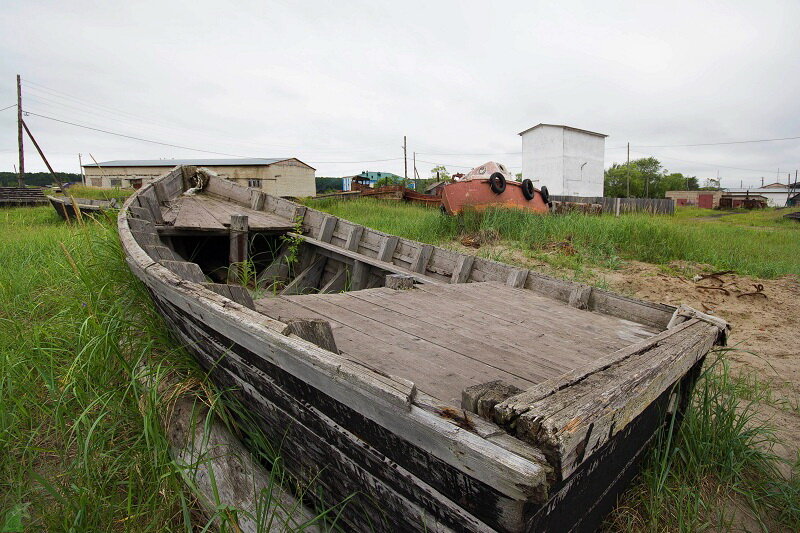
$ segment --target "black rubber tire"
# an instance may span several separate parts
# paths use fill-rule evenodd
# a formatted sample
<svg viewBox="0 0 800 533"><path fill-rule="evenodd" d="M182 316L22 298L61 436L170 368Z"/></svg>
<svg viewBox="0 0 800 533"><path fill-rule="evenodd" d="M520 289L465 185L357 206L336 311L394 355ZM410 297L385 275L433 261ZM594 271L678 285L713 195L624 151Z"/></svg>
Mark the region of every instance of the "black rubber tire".
<svg viewBox="0 0 800 533"><path fill-rule="evenodd" d="M500 194L504 192L506 188L506 180L504 176L500 172L495 172L490 176L489 181L490 187L492 191L496 194Z"/></svg>
<svg viewBox="0 0 800 533"><path fill-rule="evenodd" d="M549 205L550 204L549 193L547 187L543 185L540 189L540 192L543 202Z"/></svg>
<svg viewBox="0 0 800 533"><path fill-rule="evenodd" d="M526 178L522 181L521 186L523 194L526 200L530 201L534 198L535 194L535 190L533 184L531 180Z"/></svg>

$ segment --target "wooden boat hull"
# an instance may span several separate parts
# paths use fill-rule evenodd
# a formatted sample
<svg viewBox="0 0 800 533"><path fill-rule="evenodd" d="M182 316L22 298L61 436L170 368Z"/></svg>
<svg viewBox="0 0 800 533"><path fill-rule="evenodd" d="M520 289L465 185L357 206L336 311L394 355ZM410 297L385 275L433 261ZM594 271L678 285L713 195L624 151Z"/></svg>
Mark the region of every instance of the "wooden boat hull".
<svg viewBox="0 0 800 533"><path fill-rule="evenodd" d="M297 295L254 301L238 286L209 283L206 273L174 251L181 236L169 209L179 209L196 168L178 168L142 189L126 202L119 216L120 237L130 268L147 285L155 304L174 333L223 390L239 401L266 436L282 444L281 457L289 472L309 488L305 494L327 506L359 493L342 511L342 519L352 530L407 531L507 531L588 530L597 526L635 472L637 461L658 429L685 404L694 379L707 351L721 339L720 328L701 316L660 304L643 302L532 272L376 232L300 205L211 177L203 194L230 202L232 217L246 213L255 220L263 212L283 220L302 220L302 233L290 233L304 251L297 273L280 291ZM552 315L581 322L618 323L627 336L650 327L635 342L566 373L558 373L534 386L490 404L471 387L464 389L461 408L426 393L428 382L413 366L405 369L418 383L378 368L386 354L368 364L339 337L340 350L327 350L297 334L279 306L326 304L349 297L338 293L326 297L320 285L330 286L339 274L326 278L321 265L331 260L345 268L355 294L389 295L395 303L441 291L426 301L459 295L464 306L471 290L499 290L531 300L552 299ZM403 273L421 285L408 291L368 289L386 273ZM289 292L307 272L317 272L315 294ZM374 337L367 350L379 349L380 321L366 328ZM467 346L482 335L464 330L461 344ZM425 352L417 365L444 353ZM406 314L400 322L411 323L416 319ZM415 348L409 347L393 356L403 356ZM231 243L236 238L231 217ZM534 421L543 433L532 431Z"/></svg>
<svg viewBox="0 0 800 533"><path fill-rule="evenodd" d="M527 200L523 194L521 184L517 182L507 181L505 190L500 194L496 194L491 190L488 179L474 179L466 181L456 182L448 184L442 189L442 205L447 213L453 215L461 213L465 208L481 211L487 208L500 206L510 208L524 209L544 214L548 212L548 205L542 198L540 191L536 190L534 196L531 200Z"/></svg>
<svg viewBox="0 0 800 533"><path fill-rule="evenodd" d="M112 203L107 201L91 200L75 198L73 203L72 198L47 196L47 198L58 215L64 220L77 218L75 211L75 203L82 215L89 216L93 216L98 214L104 210L112 207Z"/></svg>

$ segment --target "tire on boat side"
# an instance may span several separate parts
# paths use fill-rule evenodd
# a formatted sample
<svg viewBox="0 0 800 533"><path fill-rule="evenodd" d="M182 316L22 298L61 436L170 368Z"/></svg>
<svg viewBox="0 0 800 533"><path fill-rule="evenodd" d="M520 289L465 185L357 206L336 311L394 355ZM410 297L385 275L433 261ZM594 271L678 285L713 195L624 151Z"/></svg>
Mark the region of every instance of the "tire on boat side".
<svg viewBox="0 0 800 533"><path fill-rule="evenodd" d="M521 186L523 194L526 200L530 201L534 198L535 194L535 190L533 184L531 180L526 178L522 181Z"/></svg>
<svg viewBox="0 0 800 533"><path fill-rule="evenodd" d="M550 205L549 192L546 186L544 184L540 189L540 193L543 200L545 204Z"/></svg>
<svg viewBox="0 0 800 533"><path fill-rule="evenodd" d="M506 181L504 175L498 172L495 172L490 176L489 181L490 187L492 191L496 194L500 194L504 192L506 188Z"/></svg>

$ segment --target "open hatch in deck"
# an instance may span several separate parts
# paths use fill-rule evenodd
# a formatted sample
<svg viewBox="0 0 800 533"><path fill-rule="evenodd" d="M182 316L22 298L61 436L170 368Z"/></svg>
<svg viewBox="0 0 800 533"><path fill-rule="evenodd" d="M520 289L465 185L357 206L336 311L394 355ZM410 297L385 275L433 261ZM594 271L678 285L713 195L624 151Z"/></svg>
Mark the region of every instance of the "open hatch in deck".
<svg viewBox="0 0 800 533"><path fill-rule="evenodd" d="M523 389L578 368L616 350L658 333L656 329L615 317L577 309L526 290L514 288L497 282L478 283L443 285L420 284L409 290L397 290L384 287L334 294L312 294L263 298L255 302L257 310L277 320L311 318L329 321L337 346L342 354L380 372L406 378L416 383L418 389L440 400L458 405L464 388L498 379Z"/></svg>

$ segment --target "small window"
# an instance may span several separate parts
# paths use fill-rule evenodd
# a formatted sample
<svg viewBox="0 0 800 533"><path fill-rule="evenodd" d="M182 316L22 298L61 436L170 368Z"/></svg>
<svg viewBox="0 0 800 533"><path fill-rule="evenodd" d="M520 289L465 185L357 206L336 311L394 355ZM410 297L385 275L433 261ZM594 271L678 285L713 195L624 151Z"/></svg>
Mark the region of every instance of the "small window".
<svg viewBox="0 0 800 533"><path fill-rule="evenodd" d="M261 179L248 179L248 187L260 189L261 187Z"/></svg>
<svg viewBox="0 0 800 533"><path fill-rule="evenodd" d="M96 187L102 187L102 179L100 178L90 178L91 186Z"/></svg>
<svg viewBox="0 0 800 533"><path fill-rule="evenodd" d="M140 189L142 185L142 179L140 178L133 178L129 180L129 182L130 186L134 189Z"/></svg>
<svg viewBox="0 0 800 533"><path fill-rule="evenodd" d="M121 187L122 181L120 178L111 178L110 181L110 186L113 187Z"/></svg>

